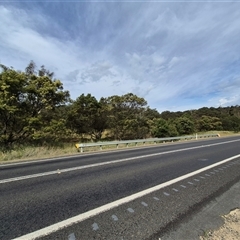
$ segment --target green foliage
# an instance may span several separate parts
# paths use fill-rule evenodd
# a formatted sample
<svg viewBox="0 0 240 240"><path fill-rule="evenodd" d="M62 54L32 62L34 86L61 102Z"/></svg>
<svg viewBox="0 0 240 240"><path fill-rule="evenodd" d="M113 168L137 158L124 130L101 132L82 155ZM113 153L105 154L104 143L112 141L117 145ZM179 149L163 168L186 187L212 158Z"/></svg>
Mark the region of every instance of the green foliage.
<svg viewBox="0 0 240 240"><path fill-rule="evenodd" d="M45 67L42 67L42 72L40 76L35 74L35 64L31 62L24 72L17 71L12 68L8 68L1 64L2 71L0 74L0 145L7 149L12 147L14 143L18 143L30 138L35 131L40 130L42 124L41 122L42 110L54 110L55 107L66 102L69 98L69 94L67 91L63 91L62 83L58 80L52 80L48 75L43 72Z"/></svg>
<svg viewBox="0 0 240 240"><path fill-rule="evenodd" d="M191 134L195 132L195 127L194 122L190 119L186 117L180 117L178 118L174 121L176 125L177 130L180 135L186 135Z"/></svg>
<svg viewBox="0 0 240 240"><path fill-rule="evenodd" d="M0 73L0 148L4 150L12 149L14 145L36 144L43 145L46 143L52 145L80 138L90 138L94 141L98 141L102 139L104 134L109 139L123 140L126 139L139 139L149 137L170 137L181 135L193 134L193 132L219 130L240 132L240 106L222 107L216 108L210 107L206 107L195 110L190 110L182 112L175 112L165 111L160 114L156 109L151 109L147 104L146 100L131 93L126 94L121 96L115 95L98 100L90 94L86 95L82 94L75 100L71 100L68 92L63 90L63 86L60 80L53 79L54 72L47 71L43 65L37 71L35 63L31 61L24 72L18 71L0 64L2 70Z"/></svg>
<svg viewBox="0 0 240 240"><path fill-rule="evenodd" d="M238 132L240 132L240 118L236 117L237 116L229 115L231 116L227 116L223 118L222 122L222 126L224 130L233 131L237 133Z"/></svg>
<svg viewBox="0 0 240 240"><path fill-rule="evenodd" d="M206 116L204 114L198 122L198 130L201 131L205 131L218 130L222 130L222 123L219 118L216 117Z"/></svg>
<svg viewBox="0 0 240 240"><path fill-rule="evenodd" d="M131 93L129 93L122 96L115 95L105 99L105 102L108 107L108 111L109 115L108 122L109 127L113 135L114 139L122 140L125 139L144 138L148 131L148 127L145 115L145 112L147 103L144 99L137 96Z"/></svg>
<svg viewBox="0 0 240 240"><path fill-rule="evenodd" d="M68 114L67 125L78 134L90 134L93 141L94 140L95 141L100 140L103 132L106 128L107 127L106 110L107 112L106 107L103 101L98 102L95 97L91 96L91 94L87 94L86 97L83 93L81 96L76 99L76 101L73 101Z"/></svg>
<svg viewBox="0 0 240 240"><path fill-rule="evenodd" d="M154 124L152 126L152 131L151 131L153 136L156 137L162 138L167 137L171 137L178 136L178 132L175 125L172 123L164 119L160 118L156 119L154 119Z"/></svg>

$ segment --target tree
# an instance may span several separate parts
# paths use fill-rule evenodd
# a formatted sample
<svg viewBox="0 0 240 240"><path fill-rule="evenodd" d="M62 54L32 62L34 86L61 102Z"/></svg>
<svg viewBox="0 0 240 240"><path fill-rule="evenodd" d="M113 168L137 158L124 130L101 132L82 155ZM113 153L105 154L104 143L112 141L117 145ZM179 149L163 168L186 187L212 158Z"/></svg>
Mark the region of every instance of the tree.
<svg viewBox="0 0 240 240"><path fill-rule="evenodd" d="M207 116L203 115L205 116L202 116L200 120L198 122L198 130L201 131L206 131L217 130L221 130L222 128L222 123L219 118L215 117Z"/></svg>
<svg viewBox="0 0 240 240"><path fill-rule="evenodd" d="M160 118L158 119L154 119L154 123L152 127L152 131L151 131L153 136L155 137L162 138L167 137L171 137L178 136L178 133L176 127L173 123L171 123L164 119Z"/></svg>
<svg viewBox="0 0 240 240"><path fill-rule="evenodd" d="M10 149L13 145L13 143L19 143L28 138L37 130L41 128L42 124L40 120L42 110L54 110L55 107L65 103L69 98L69 94L67 91L63 91L63 86L60 80L52 80L47 71L40 76L36 74L36 67L33 61L27 67L25 72L17 71L11 68L1 65L2 71L0 74L0 144L6 149Z"/></svg>
<svg viewBox="0 0 240 240"><path fill-rule="evenodd" d="M107 115L105 113L106 111L103 100L97 101L95 97L90 94L85 95L83 94L80 96L74 101L73 102L69 112L68 117L67 125L77 133L80 134L88 134L90 135L92 140L96 141L100 140L103 132L106 129L107 125L107 118L106 120Z"/></svg>
<svg viewBox="0 0 240 240"><path fill-rule="evenodd" d="M174 120L176 121L174 121L176 125L177 130L180 135L185 135L194 133L195 130L194 123L192 120L186 117L181 117L176 119Z"/></svg>
<svg viewBox="0 0 240 240"><path fill-rule="evenodd" d="M147 103L144 98L141 98L131 93L120 96L114 95L104 100L108 106L109 117L108 118L109 127L115 139L121 140L125 139L144 138L148 129L147 120L144 115L144 112L146 108Z"/></svg>
<svg viewBox="0 0 240 240"><path fill-rule="evenodd" d="M223 118L222 123L223 130L238 132L240 131L240 118L239 118L235 116L228 116Z"/></svg>

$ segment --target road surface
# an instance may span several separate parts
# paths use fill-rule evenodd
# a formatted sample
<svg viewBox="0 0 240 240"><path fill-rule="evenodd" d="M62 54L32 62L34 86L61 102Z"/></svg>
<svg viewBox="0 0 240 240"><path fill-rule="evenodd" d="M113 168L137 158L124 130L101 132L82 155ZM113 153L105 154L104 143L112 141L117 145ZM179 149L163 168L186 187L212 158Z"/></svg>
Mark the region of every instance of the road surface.
<svg viewBox="0 0 240 240"><path fill-rule="evenodd" d="M235 137L196 141L196 140L183 143L174 143L149 147L83 155L23 163L0 165L0 239L32 239L36 237L44 239L157 239L176 222L188 214L198 209L213 197L223 192L240 179L240 137Z"/></svg>

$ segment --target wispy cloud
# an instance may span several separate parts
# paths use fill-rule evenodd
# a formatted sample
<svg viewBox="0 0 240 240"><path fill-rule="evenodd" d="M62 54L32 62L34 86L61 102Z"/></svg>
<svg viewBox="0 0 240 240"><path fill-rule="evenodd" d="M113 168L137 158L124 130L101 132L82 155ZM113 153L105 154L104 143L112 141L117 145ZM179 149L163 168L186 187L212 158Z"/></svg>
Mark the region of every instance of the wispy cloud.
<svg viewBox="0 0 240 240"><path fill-rule="evenodd" d="M18 2L12 3L1 3L0 8L0 59L1 63L23 70L31 59L39 65L43 64L55 73L56 77L62 80L66 89L70 90L73 99L84 93L90 93L98 98L131 92L144 97L152 108L156 108L160 111L167 110L175 111L206 106L226 106L240 103L240 96L238 92L240 81L239 55L240 49L240 14L239 9L240 3L235 2L204 2L177 2L173 3L161 2L65 2Z"/></svg>

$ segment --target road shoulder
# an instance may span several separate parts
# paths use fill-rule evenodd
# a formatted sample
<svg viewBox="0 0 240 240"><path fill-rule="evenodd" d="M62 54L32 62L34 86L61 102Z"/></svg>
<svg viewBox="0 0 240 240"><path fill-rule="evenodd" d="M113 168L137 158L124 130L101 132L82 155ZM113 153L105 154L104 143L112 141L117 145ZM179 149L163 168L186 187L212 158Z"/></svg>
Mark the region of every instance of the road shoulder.
<svg viewBox="0 0 240 240"><path fill-rule="evenodd" d="M161 240L173 240L177 239L182 240L180 239L189 240L198 239L203 236L207 239L206 237L210 237L209 234L223 226L224 226L224 219L222 216L229 214L234 209L240 208L240 181L235 183L232 187L220 196L219 196L214 199L208 204L201 209L196 213L171 230L161 237Z"/></svg>

